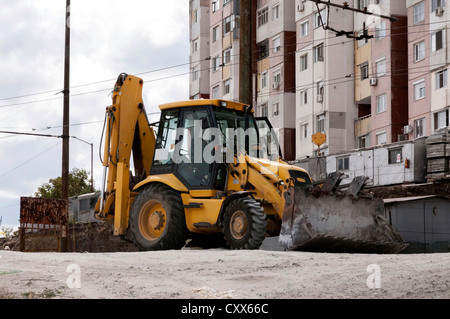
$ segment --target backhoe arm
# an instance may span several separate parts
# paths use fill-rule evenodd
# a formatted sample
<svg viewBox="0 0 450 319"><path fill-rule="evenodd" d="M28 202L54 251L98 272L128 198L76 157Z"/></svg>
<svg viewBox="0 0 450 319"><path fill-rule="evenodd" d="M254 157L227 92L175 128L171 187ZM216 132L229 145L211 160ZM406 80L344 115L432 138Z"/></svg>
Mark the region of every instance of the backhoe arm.
<svg viewBox="0 0 450 319"><path fill-rule="evenodd" d="M114 221L114 235L124 235L128 226L128 213L134 197L131 191L133 184L147 177L150 173L155 145L155 136L153 130L149 125L142 98L143 80L139 78L125 74L120 74L114 88L111 106L107 107L106 114L105 136L103 158L103 171L102 192L95 209L96 218ZM134 176L130 175L130 164L131 156L133 156ZM132 180L130 186L130 176Z"/></svg>

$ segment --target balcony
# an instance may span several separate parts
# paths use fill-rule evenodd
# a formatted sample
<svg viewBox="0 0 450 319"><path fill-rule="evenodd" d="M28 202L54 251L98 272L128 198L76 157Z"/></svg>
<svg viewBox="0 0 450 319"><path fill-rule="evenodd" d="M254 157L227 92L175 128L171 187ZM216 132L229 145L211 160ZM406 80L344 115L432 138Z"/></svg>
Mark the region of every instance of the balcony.
<svg viewBox="0 0 450 319"><path fill-rule="evenodd" d="M356 137L368 134L369 133L372 131L372 126L371 115L367 115L367 116L362 117L355 120L355 135Z"/></svg>

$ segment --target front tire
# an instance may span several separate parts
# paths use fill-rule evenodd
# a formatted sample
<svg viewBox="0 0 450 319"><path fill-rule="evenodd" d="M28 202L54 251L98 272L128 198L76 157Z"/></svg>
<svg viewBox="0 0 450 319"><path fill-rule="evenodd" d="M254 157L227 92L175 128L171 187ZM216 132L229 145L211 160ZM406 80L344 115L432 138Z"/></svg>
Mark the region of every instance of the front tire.
<svg viewBox="0 0 450 319"><path fill-rule="evenodd" d="M133 204L130 214L130 235L136 247L142 251L180 249L185 245L188 233L185 220L185 215L183 205L179 193L167 186L162 184L152 184L140 192Z"/></svg>
<svg viewBox="0 0 450 319"><path fill-rule="evenodd" d="M225 211L223 227L224 235L228 245L232 249L258 249L261 245L265 237L267 224L266 216L259 202L249 197L237 199L230 204Z"/></svg>

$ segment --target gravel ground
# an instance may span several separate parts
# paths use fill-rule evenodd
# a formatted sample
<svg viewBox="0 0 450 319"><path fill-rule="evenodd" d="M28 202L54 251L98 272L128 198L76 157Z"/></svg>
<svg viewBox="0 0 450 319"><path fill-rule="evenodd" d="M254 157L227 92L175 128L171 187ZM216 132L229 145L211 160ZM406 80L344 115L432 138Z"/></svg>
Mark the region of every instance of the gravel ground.
<svg viewBox="0 0 450 319"><path fill-rule="evenodd" d="M25 253L14 251L0 251L0 298L71 299L258 299L446 299L450 299L450 253L381 255L375 254L336 254L255 250L251 251L237 251L222 249L185 249L175 251L96 253Z"/></svg>

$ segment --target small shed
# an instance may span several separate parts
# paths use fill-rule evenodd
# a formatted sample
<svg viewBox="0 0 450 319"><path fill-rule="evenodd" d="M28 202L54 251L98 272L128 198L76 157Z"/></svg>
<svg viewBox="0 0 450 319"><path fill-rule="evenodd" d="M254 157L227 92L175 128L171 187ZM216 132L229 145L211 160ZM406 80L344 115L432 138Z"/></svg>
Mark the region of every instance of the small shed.
<svg viewBox="0 0 450 319"><path fill-rule="evenodd" d="M432 195L430 196L408 197L401 198L385 199L385 213L392 225L395 229L409 245L403 252L406 253L422 253L445 252L450 252L450 198L444 196Z"/></svg>

